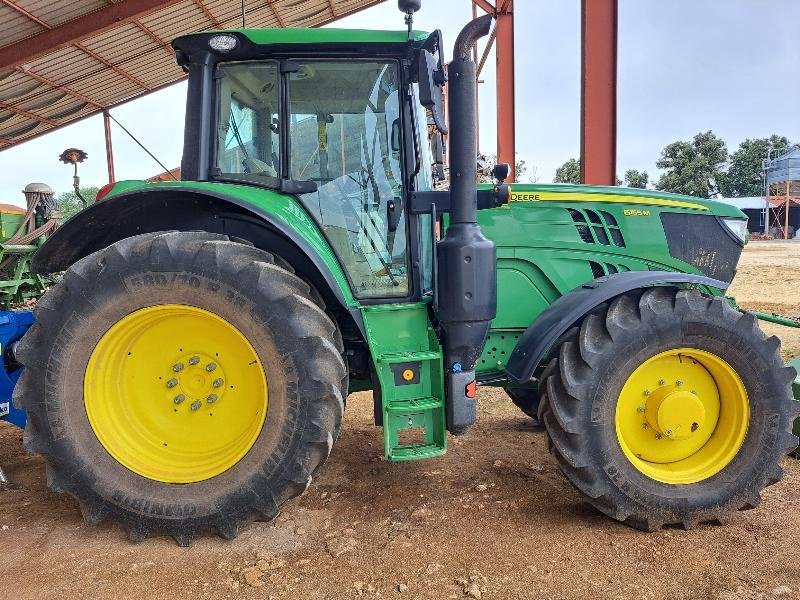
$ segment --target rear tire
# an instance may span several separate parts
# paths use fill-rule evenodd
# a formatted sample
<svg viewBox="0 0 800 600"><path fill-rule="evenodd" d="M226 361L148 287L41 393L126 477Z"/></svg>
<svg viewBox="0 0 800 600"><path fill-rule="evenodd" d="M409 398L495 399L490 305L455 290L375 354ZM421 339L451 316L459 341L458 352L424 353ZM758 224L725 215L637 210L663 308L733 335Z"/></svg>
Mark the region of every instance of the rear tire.
<svg viewBox="0 0 800 600"><path fill-rule="evenodd" d="M329 454L341 425L348 378L336 325L315 301L311 288L268 253L217 234L173 232L149 234L124 239L75 263L66 273L63 282L53 287L37 304L36 323L18 345L18 357L26 367L14 393L14 402L29 412L24 438L27 450L45 455L49 487L55 491L71 493L78 498L85 520L93 525L107 518L121 523L135 542L159 533L172 536L181 546L189 545L195 536L213 532L230 540L249 520L274 518L283 502L302 493ZM119 461L98 434L100 426L87 416L89 393L102 399L98 405L133 405L123 396L96 392L91 379L85 379L94 348L131 314L167 305L200 309L236 328L252 347L267 383L266 416L241 459L231 455L229 467L204 479L177 484L143 474ZM222 414L225 402L240 402L236 406L257 406L259 401L223 384L218 403L205 405L190 414L190 398L174 407L186 413L181 418L211 418L211 409ZM161 390L153 396L154 406L168 402L167 415L172 414L172 398L161 399ZM113 352L104 352L100 359L108 367L116 359ZM163 340L165 347L181 345L178 337ZM151 358L154 364L163 359L156 350ZM215 330L199 339L210 340L218 334ZM146 447L141 435L133 448ZM219 372L227 368L221 358ZM156 456L159 448L146 448Z"/></svg>
<svg viewBox="0 0 800 600"><path fill-rule="evenodd" d="M600 511L635 528L651 531L670 524L689 528L704 521L721 522L734 512L755 507L761 502L760 491L782 478L781 459L798 443L791 431L797 408L790 391L795 369L783 367L777 337L766 338L752 315L735 310L722 298L707 298L696 292L661 287L617 297L603 313L590 315L583 321L577 341L564 343L555 362L558 370L546 378L540 411L550 440L550 450L567 478ZM700 476L676 459L665 471L663 463L643 461L641 455L628 455L617 410L625 397L625 385L643 364L678 349L724 362L741 382L745 391L742 422L747 432L736 447ZM658 386L677 391L682 383L653 381L636 401L644 405L658 395ZM717 378L719 406L730 415L732 396ZM633 419L649 417L650 405L645 410L632 408ZM710 436L725 431L720 416ZM679 364L678 370L696 366L697 360ZM666 445L675 441L656 432ZM691 432L703 431L692 422ZM684 476L688 483L673 483Z"/></svg>

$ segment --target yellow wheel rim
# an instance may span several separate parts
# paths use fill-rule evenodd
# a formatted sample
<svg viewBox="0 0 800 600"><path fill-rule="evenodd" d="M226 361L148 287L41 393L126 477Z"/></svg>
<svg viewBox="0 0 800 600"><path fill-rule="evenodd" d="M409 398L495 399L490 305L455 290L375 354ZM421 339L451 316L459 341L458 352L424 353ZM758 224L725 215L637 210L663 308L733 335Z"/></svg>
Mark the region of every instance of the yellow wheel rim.
<svg viewBox="0 0 800 600"><path fill-rule="evenodd" d="M156 481L172 483L192 483L212 478L235 465L251 448L261 432L267 409L267 382L263 367L253 347L240 331L224 319L208 311L187 305L160 305L137 310L118 321L102 336L90 356L84 380L84 403L89 422L99 441L112 457L135 473Z"/></svg>
<svg viewBox="0 0 800 600"><path fill-rule="evenodd" d="M734 458L743 444L748 427L750 412L747 392L738 374L726 361L711 353L691 348L681 348L657 354L635 369L624 385L617 403L615 421L617 438L624 453L637 470L655 480L670 484L690 484L709 478L724 469Z"/></svg>

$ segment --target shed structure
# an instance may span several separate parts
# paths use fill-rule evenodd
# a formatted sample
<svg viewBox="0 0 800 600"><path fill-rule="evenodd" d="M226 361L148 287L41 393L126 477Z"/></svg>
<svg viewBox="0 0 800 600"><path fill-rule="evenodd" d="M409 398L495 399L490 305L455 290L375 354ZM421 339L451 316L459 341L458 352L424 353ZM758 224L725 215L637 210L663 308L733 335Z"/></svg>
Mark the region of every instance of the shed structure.
<svg viewBox="0 0 800 600"><path fill-rule="evenodd" d="M178 36L197 31L242 27L242 0L0 0L0 151L94 114L103 113L120 104L182 80L186 76L175 62L170 41ZM384 0L250 0L246 2L247 26L255 28L317 27L379 3ZM107 137L109 129L106 116Z"/></svg>
<svg viewBox="0 0 800 600"><path fill-rule="evenodd" d="M766 213L764 232L785 239L790 239L796 234L800 225L800 147L795 146L781 154L774 157L769 157L763 162L764 176L765 199L769 207Z"/></svg>

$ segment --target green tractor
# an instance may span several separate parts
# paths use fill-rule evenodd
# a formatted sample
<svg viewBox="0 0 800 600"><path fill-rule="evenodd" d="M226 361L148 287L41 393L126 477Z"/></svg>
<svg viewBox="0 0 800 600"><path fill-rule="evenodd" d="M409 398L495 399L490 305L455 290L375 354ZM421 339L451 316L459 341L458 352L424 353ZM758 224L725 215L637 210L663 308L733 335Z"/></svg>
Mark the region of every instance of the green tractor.
<svg viewBox="0 0 800 600"><path fill-rule="evenodd" d="M642 530L723 520L732 512L757 506L762 489L781 478L780 461L798 442L791 432L796 409L790 388L796 372L781 362L778 338L763 335L754 316L739 310L724 296L745 243L747 218L736 208L704 199L619 187L503 184L508 169L496 168L496 184L476 186L475 69L469 50L490 29L490 16L469 22L455 42L453 61L444 69L441 34L331 29L230 30L186 35L173 42L178 62L189 75L181 182L122 181L100 191L99 201L61 226L36 253L31 266L36 274L66 272L38 303L35 322L15 351L24 368L14 401L28 412L25 447L46 457L49 487L75 495L88 522L118 521L134 540L166 533L182 545L208 532L232 539L249 520L274 518L285 501L306 491L339 438L348 392L371 389L388 461L437 457L446 451L447 433L462 434L475 422L477 385L502 386L518 406L545 426L553 455L567 477L601 512ZM449 189L441 192L443 143L448 133ZM409 17L420 2L400 0ZM441 99L447 81L449 122Z"/></svg>

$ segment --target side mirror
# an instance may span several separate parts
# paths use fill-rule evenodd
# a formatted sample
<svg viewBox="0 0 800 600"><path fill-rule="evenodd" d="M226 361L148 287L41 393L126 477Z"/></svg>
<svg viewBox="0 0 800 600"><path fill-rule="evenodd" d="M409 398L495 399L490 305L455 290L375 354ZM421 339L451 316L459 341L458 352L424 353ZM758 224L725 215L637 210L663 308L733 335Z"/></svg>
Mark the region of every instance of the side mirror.
<svg viewBox="0 0 800 600"><path fill-rule="evenodd" d="M509 177L510 171L510 166L505 163L497 163L492 170L492 177L500 183L502 183Z"/></svg>
<svg viewBox="0 0 800 600"><path fill-rule="evenodd" d="M444 134L448 133L445 117L443 94L443 86L446 80L444 70L440 68L440 62L432 53L425 49L421 49L418 54L419 94L421 104L431 110L434 122L438 130Z"/></svg>

